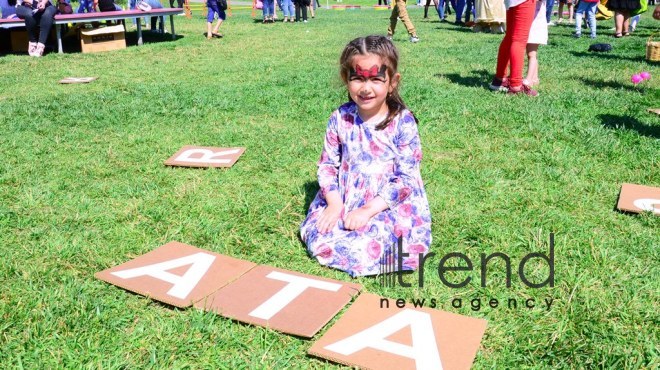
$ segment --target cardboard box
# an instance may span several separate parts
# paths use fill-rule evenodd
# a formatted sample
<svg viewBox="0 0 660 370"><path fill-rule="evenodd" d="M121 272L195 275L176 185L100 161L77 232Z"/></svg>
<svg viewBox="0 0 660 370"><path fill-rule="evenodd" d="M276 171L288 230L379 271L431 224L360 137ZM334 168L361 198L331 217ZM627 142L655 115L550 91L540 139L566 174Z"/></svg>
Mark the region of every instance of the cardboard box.
<svg viewBox="0 0 660 370"><path fill-rule="evenodd" d="M80 29L81 49L83 53L89 53L122 49L126 48L125 33L123 24L93 29Z"/></svg>

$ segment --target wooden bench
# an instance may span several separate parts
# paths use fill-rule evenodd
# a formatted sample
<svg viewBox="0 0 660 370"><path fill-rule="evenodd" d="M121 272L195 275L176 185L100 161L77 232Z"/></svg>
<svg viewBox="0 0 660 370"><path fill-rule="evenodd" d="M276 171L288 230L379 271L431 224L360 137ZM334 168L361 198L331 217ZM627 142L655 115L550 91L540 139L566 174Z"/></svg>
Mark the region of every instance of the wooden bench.
<svg viewBox="0 0 660 370"><path fill-rule="evenodd" d="M58 53L63 53L61 35L61 25L72 23L84 23L104 21L129 19L147 17L159 17L169 15L172 39L175 40L174 21L173 16L183 12L183 8L162 8L160 9L153 9L149 11L133 10L127 10L107 12L101 12L74 14L61 14L55 15L54 19L58 48ZM24 20L16 18L14 19L0 19L0 28L8 29L25 26ZM143 45L141 22L137 22L138 45Z"/></svg>

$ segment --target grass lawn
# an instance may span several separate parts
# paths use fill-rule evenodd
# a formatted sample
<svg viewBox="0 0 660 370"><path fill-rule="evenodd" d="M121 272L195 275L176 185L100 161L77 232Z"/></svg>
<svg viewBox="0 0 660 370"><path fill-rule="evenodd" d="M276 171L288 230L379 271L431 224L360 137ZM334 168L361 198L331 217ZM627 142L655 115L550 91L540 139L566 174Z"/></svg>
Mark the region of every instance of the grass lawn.
<svg viewBox="0 0 660 370"><path fill-rule="evenodd" d="M0 364L5 368L335 368L334 364L305 355L312 342L258 327L241 324L193 309L174 309L94 279L93 273L119 264L173 240L250 261L350 282L348 275L322 267L308 257L297 230L318 187L315 175L327 118L347 98L338 76L338 57L343 46L355 36L385 32L390 12L365 9L358 11L323 11L307 24L261 24L252 20L249 10L235 11L221 29L226 38L207 42L202 16L175 18L179 40L148 34L142 47L135 47L135 32L131 28L127 50L86 55L71 50L39 59L17 54L0 57ZM410 45L401 22L394 39L401 53L402 97L418 117L424 153L422 173L431 205L435 257L428 259L424 288L382 287L377 278L356 278L370 292L393 298L436 298L439 309L489 320L474 368L658 368L660 355L660 217L624 214L614 210L622 182L660 187L660 119L646 108L660 108L660 68L644 61L645 41L660 24L645 13L636 34L623 39L610 38L612 21L600 22L598 41L614 45L611 54L587 53L591 39L572 39L570 25L550 28L550 45L540 47L540 96L536 99L488 92L501 35L481 34L432 20L422 20L422 8L409 8L422 42ZM241 159L229 171L164 167L163 161L185 144L247 147ZM529 252L548 252L549 232L555 232L555 286L532 290L516 274L518 261ZM465 252L477 265L471 274L455 273L454 282L472 276L469 286L455 290L444 285L434 270L442 256L451 252ZM489 268L487 287L480 287L479 255L506 252L514 262L511 288L507 288L501 261ZM84 85L58 85L57 80L69 76L99 76L97 81ZM549 273L543 264L530 263L528 277L539 282ZM653 78L635 87L630 81L631 74L647 70ZM518 308L487 306L491 298L518 301ZM457 297L463 300L460 308L451 306ZM523 306L532 297L535 308ZM549 310L544 300L554 300Z"/></svg>

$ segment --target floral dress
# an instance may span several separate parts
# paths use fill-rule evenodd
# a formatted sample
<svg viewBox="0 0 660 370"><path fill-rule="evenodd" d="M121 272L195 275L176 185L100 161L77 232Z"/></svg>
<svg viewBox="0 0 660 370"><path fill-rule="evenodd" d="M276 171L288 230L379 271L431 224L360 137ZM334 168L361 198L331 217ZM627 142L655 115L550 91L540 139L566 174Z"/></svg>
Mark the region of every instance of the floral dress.
<svg viewBox="0 0 660 370"><path fill-rule="evenodd" d="M328 123L323 150L319 161L317 174L320 189L310 206L307 216L301 227L301 237L307 246L308 252L322 264L345 271L352 276L374 275L382 272L382 262L392 264L392 260L396 261L397 239L402 236L403 252L410 255L403 259L403 270L417 269L419 254L427 254L431 241L431 219L427 197L420 174L421 148L415 117L406 109L396 116L384 130L376 130L375 124L364 123L358 114L357 105L351 101L343 105L331 115ZM324 195L333 190L338 191L342 198L344 207L342 215L361 207L378 195L389 205L388 209L372 217L365 227L353 231L344 229L342 220L329 232L322 234L317 230L316 221L327 205Z"/></svg>

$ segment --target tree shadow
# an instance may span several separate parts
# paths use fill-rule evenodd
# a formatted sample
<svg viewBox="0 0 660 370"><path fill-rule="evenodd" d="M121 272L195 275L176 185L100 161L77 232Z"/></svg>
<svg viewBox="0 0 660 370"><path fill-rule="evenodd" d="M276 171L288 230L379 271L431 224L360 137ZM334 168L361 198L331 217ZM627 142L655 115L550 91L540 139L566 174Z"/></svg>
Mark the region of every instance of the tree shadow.
<svg viewBox="0 0 660 370"><path fill-rule="evenodd" d="M619 116L608 114L601 114L596 116L601 120L601 124L606 128L616 130L620 130L622 129L629 130L637 131L640 135L652 138L659 139L660 137L660 126L649 126L630 116Z"/></svg>
<svg viewBox="0 0 660 370"><path fill-rule="evenodd" d="M457 73L445 74L438 73L433 76L439 78L444 78L448 79L451 83L457 84L468 87L482 87L489 82L490 78L492 78L492 73L486 70L473 70L467 76L463 76Z"/></svg>
<svg viewBox="0 0 660 370"><path fill-rule="evenodd" d="M571 51L570 53L575 56L580 57L594 57L604 59L610 59L608 60L617 59L628 60L638 62L645 61L645 56L629 57L623 56L606 52L583 52Z"/></svg>

